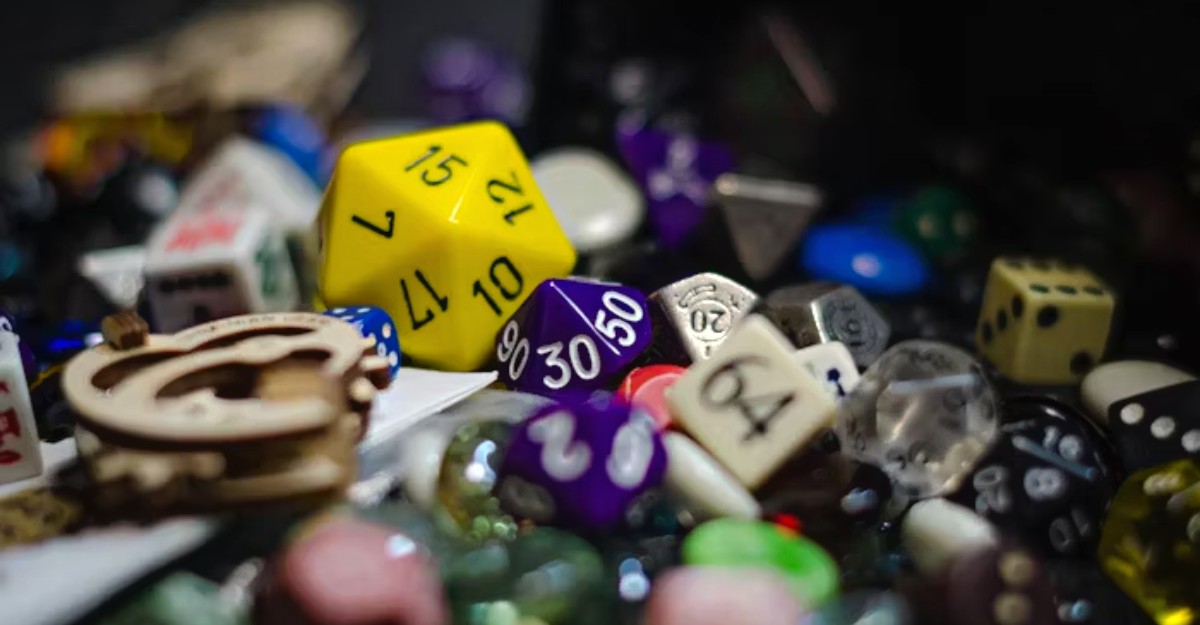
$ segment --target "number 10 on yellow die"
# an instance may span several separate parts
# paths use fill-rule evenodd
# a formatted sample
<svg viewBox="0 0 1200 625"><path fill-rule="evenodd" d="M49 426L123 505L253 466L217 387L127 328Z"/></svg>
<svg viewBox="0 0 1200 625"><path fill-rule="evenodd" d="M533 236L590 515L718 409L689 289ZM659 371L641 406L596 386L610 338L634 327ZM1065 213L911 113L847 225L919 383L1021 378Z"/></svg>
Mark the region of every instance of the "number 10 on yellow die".
<svg viewBox="0 0 1200 625"><path fill-rule="evenodd" d="M532 178L526 159L508 129L496 122L478 122L356 144L343 151L325 196L321 214L322 254L319 285L320 299L328 306L376 305L388 311L395 320L404 354L422 365L451 370L474 370L487 362L497 331L540 281L569 274L577 256Z"/></svg>

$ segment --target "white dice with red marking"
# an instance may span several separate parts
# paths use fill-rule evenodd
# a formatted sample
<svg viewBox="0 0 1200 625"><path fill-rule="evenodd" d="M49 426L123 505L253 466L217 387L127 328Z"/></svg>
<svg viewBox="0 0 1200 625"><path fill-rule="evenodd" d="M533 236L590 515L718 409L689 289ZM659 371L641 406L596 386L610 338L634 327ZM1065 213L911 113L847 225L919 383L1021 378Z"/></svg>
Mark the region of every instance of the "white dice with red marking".
<svg viewBox="0 0 1200 625"><path fill-rule="evenodd" d="M17 335L7 332L0 332L0 484L13 482L38 476L43 469L38 435L20 352Z"/></svg>
<svg viewBox="0 0 1200 625"><path fill-rule="evenodd" d="M246 207L223 206L199 211L177 211L151 236L147 249L145 286L157 332L173 332L215 319L249 313L295 310L299 303L299 292L282 231L271 213L252 204Z"/></svg>

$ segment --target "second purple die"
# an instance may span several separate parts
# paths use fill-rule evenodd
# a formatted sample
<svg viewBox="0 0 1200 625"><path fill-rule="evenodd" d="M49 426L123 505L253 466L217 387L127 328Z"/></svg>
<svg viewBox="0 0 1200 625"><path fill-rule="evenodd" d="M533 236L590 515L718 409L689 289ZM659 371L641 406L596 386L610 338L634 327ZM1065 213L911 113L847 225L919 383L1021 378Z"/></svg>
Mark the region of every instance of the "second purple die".
<svg viewBox="0 0 1200 625"><path fill-rule="evenodd" d="M644 126L637 120L622 120L618 123L617 140L619 150L628 167L643 189L648 199L648 216L660 244L669 249L679 247L704 220L709 193L712 185L719 175L733 169L733 157L727 148L720 144L700 141L683 134L675 134Z"/></svg>
<svg viewBox="0 0 1200 625"><path fill-rule="evenodd" d="M395 326L389 314L381 308L370 306L352 306L335 308L327 310L323 314L341 319L354 325L364 337L375 339L375 347L378 355L386 359L390 369L391 379L395 378L401 366L401 351Z"/></svg>
<svg viewBox="0 0 1200 625"><path fill-rule="evenodd" d="M662 481L667 461L664 443L651 418L617 399L611 393L597 392L586 400L572 400L542 408L518 425L512 436L503 467L504 479L519 478L544 490L553 502L552 523L587 530L607 530L620 524L629 508L639 497Z"/></svg>
<svg viewBox="0 0 1200 625"><path fill-rule="evenodd" d="M496 353L500 380L515 390L551 396L561 396L609 387L651 342L651 327L646 298L636 289L615 284L576 278L546 280L537 287L498 334Z"/></svg>

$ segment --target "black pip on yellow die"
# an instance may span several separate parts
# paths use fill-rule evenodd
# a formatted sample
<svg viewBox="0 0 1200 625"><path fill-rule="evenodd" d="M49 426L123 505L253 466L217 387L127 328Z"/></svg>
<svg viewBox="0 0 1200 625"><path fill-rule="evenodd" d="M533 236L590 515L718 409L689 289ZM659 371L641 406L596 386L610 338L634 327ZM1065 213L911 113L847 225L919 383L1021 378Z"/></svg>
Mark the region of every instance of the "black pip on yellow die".
<svg viewBox="0 0 1200 625"><path fill-rule="evenodd" d="M1055 261L1000 256L991 265L976 331L976 343L981 354L993 363L1006 377L1022 383L1053 384L1074 382L1089 371L1103 356L1113 316L1115 301L1113 291L1085 267Z"/></svg>

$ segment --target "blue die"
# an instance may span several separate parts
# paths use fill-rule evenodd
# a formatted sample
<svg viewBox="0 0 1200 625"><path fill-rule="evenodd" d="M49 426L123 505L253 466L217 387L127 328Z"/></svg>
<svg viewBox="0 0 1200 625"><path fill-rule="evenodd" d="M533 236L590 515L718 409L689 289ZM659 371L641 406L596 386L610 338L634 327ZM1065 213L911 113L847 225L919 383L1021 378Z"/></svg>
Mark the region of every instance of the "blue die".
<svg viewBox="0 0 1200 625"><path fill-rule="evenodd" d="M386 359L389 365L392 379L397 375L401 364L401 351L395 326L389 314L381 308L370 306L360 306L356 307L340 307L327 310L323 314L341 319L354 325L364 337L369 337L375 340L378 354Z"/></svg>

